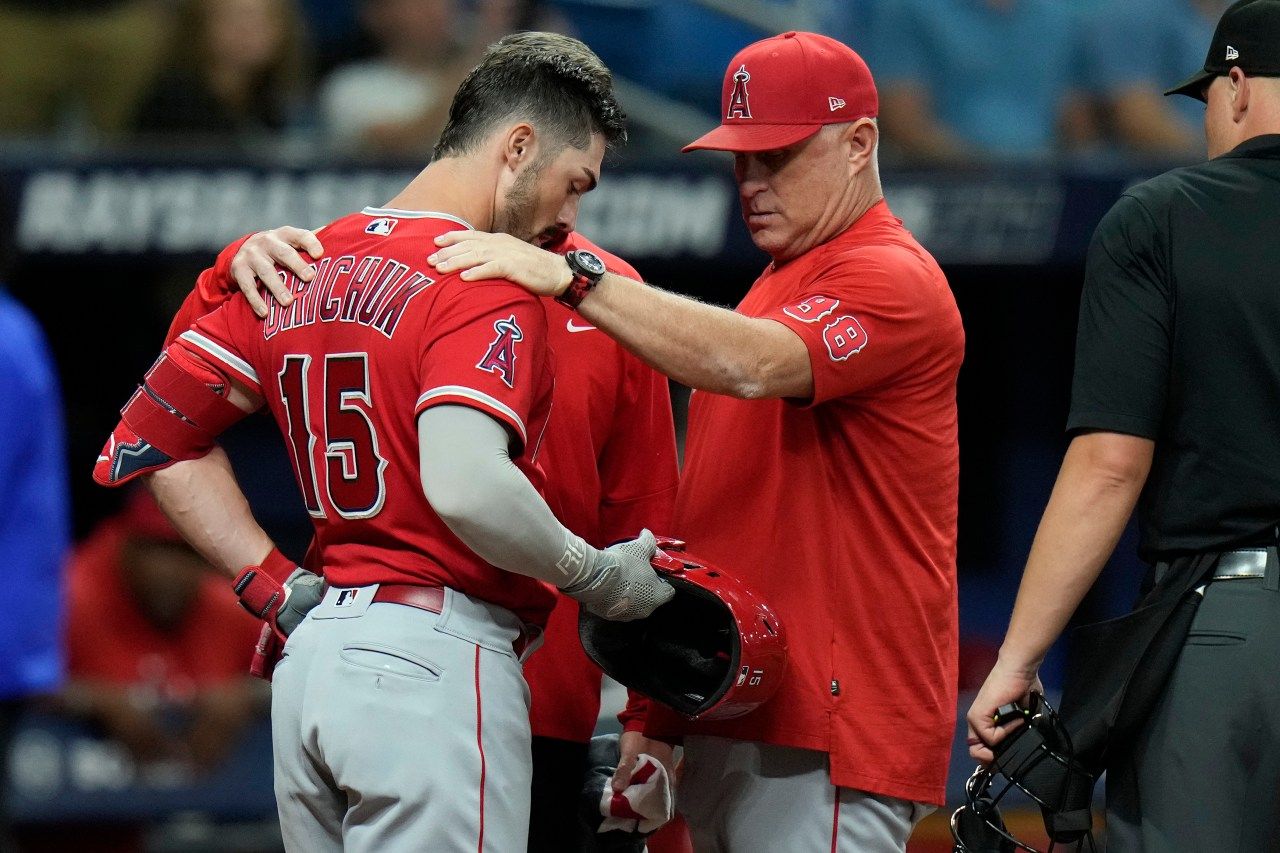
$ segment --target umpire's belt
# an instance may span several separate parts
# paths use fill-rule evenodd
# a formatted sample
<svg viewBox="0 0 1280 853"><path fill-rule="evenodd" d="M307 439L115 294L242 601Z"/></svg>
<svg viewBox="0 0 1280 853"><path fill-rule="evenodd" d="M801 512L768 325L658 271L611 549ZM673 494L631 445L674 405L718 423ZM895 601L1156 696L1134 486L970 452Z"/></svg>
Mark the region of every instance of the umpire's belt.
<svg viewBox="0 0 1280 853"><path fill-rule="evenodd" d="M444 587L407 584L384 584L378 585L372 600L375 603L393 603L411 607L438 614L443 612L445 593ZM526 652L534 641L541 638L539 634L526 628L512 643L516 657L523 660Z"/></svg>
<svg viewBox="0 0 1280 853"><path fill-rule="evenodd" d="M1221 554L1213 575L1213 580L1222 580L1256 578L1265 578L1269 551L1273 550L1273 548L1264 547L1241 549Z"/></svg>

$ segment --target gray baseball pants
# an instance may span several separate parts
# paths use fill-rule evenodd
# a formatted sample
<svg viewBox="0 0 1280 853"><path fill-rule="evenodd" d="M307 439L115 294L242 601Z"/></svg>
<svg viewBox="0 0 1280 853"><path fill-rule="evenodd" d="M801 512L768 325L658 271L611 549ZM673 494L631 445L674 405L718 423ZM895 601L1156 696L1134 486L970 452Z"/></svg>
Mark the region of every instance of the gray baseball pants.
<svg viewBox="0 0 1280 853"><path fill-rule="evenodd" d="M933 806L831 785L827 753L761 743L703 736L686 736L683 776L677 794L677 807L687 820L694 849L700 853L753 853L757 851L783 851L804 853L902 853L916 824L933 810Z"/></svg>
<svg viewBox="0 0 1280 853"><path fill-rule="evenodd" d="M290 637L273 681L272 722L276 796L286 850L302 852L412 853L507 853L526 848L531 777L528 689L512 645L524 626L513 613L448 589L440 615L400 604L371 603L374 586L344 590L333 588Z"/></svg>

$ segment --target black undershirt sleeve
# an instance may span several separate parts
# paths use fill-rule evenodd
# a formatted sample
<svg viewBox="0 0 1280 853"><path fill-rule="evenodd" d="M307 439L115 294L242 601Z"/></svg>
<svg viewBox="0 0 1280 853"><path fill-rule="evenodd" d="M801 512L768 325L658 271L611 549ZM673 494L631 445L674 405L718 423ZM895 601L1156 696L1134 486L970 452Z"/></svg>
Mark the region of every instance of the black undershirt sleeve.
<svg viewBox="0 0 1280 853"><path fill-rule="evenodd" d="M1156 439L1166 404L1170 364L1174 303L1163 237L1148 210L1133 196L1123 196L1099 224L1089 249L1080 310L1071 409L1067 427L1070 434L1092 429Z"/></svg>

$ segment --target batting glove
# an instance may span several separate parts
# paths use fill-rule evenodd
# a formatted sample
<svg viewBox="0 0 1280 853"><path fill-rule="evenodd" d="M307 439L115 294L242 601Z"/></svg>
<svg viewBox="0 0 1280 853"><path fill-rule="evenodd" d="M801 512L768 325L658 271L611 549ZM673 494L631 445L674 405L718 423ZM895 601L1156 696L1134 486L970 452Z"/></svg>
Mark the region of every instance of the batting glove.
<svg viewBox="0 0 1280 853"><path fill-rule="evenodd" d="M588 612L606 619L618 621L629 621L647 617L659 606L674 597L674 589L655 572L650 562L656 551L656 541L651 531L645 530L637 539L624 542L596 552L594 565L581 581L562 588L563 592L581 602Z"/></svg>
<svg viewBox="0 0 1280 853"><path fill-rule="evenodd" d="M320 602L324 593L323 578L296 565L277 549L273 549L259 566L246 566L235 579L234 588L242 605L254 616L265 621L282 637L287 637L301 622L308 612Z"/></svg>

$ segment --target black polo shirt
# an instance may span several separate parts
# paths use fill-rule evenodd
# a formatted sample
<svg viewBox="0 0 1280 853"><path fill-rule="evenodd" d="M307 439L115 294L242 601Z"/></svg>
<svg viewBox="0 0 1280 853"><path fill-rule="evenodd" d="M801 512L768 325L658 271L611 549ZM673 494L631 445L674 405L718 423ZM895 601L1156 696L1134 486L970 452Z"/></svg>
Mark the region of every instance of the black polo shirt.
<svg viewBox="0 0 1280 853"><path fill-rule="evenodd" d="M1149 560L1190 552L1215 550L1255 539L1280 520L1280 134L1257 137L1209 162L1174 170L1128 190L1099 224L1089 251L1081 306L1069 431L1104 430L1154 439L1155 461L1139 504L1140 554Z"/></svg>

